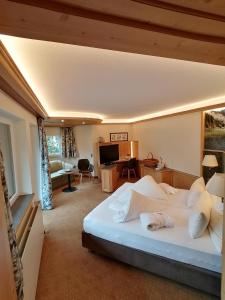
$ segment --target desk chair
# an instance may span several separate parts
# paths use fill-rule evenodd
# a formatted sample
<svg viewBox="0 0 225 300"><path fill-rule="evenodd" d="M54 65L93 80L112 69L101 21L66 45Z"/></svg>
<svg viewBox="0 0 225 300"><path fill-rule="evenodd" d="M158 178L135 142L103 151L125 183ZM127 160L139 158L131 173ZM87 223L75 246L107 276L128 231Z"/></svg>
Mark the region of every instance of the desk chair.
<svg viewBox="0 0 225 300"><path fill-rule="evenodd" d="M123 177L125 172L127 172L128 176L128 180L130 179L131 175L132 172L134 176L136 179L136 170L135 172L136 164L136 158L131 158L123 168L122 171L122 177Z"/></svg>
<svg viewBox="0 0 225 300"><path fill-rule="evenodd" d="M78 164L78 168L80 175L80 183L82 183L83 175L87 175L91 181L92 177L92 173L94 169L92 164L90 163L88 159L79 159Z"/></svg>

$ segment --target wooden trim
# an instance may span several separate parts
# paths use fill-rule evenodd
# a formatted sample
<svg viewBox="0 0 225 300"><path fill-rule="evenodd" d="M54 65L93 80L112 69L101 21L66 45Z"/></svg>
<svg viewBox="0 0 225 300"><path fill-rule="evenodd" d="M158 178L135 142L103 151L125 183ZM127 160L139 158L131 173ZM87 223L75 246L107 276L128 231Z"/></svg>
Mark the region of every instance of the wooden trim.
<svg viewBox="0 0 225 300"><path fill-rule="evenodd" d="M35 110L25 101L24 102L24 98L20 96L20 94L15 91L11 85L9 85L7 81L0 75L0 89L2 90L14 100L26 109L31 113L37 116L37 114Z"/></svg>
<svg viewBox="0 0 225 300"><path fill-rule="evenodd" d="M151 23L126 17L123 17L101 12L91 10L82 8L74 5L70 5L51 1L41 0L9 0L10 2L14 2L57 12L64 14L71 15L78 17L99 21L129 27L169 35L194 40L212 43L219 44L225 44L225 39L224 37L205 34L183 30Z"/></svg>
<svg viewBox="0 0 225 300"><path fill-rule="evenodd" d="M0 72L0 88L22 106L36 116L47 117L47 113L46 111L30 87L14 62L12 58L1 41L0 42L0 57L1 61Z"/></svg>
<svg viewBox="0 0 225 300"><path fill-rule="evenodd" d="M142 120L129 123L122 123L125 124L135 124L148 121L160 119L168 117L171 117L185 114L189 113L200 112L204 112L204 111L216 108L225 107L225 102L220 104L210 105L194 109L192 109L185 111L178 112L176 113L168 114L161 116L150 118ZM101 124L104 125L105 123ZM114 122L113 124L115 124Z"/></svg>
<svg viewBox="0 0 225 300"><path fill-rule="evenodd" d="M213 20L221 22L225 22L225 17L222 15L215 14L200 10L175 4L162 1L158 0L133 0L131 1L147 5L152 7L156 7L162 9L180 13L187 15L189 15L199 17L201 18Z"/></svg>
<svg viewBox="0 0 225 300"><path fill-rule="evenodd" d="M202 162L204 154L203 155L204 151L204 147L205 141L204 142L205 134L205 112L202 111L201 114L201 127L200 138L201 142L200 151L200 176L203 176L203 171Z"/></svg>

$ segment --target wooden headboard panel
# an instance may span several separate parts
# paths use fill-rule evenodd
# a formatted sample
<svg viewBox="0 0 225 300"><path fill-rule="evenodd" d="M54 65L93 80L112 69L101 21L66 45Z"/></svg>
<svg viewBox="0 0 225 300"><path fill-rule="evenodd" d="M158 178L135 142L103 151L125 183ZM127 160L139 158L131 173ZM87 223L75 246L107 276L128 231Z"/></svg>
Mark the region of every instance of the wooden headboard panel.
<svg viewBox="0 0 225 300"><path fill-rule="evenodd" d="M179 171L175 170L173 170L173 186L177 188L186 189L190 189L190 188L192 184L198 177L198 176L193 175Z"/></svg>

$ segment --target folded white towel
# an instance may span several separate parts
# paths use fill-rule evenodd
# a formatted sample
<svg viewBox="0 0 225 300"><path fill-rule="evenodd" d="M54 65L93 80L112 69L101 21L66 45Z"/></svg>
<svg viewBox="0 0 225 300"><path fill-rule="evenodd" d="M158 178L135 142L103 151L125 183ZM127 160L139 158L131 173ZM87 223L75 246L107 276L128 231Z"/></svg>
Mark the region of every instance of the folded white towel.
<svg viewBox="0 0 225 300"><path fill-rule="evenodd" d="M160 211L164 209L166 205L163 201L153 200L131 189L123 192L117 199L113 199L109 205L109 209L112 210L113 221L117 223L126 222L139 218L141 212L156 212Z"/></svg>
<svg viewBox="0 0 225 300"><path fill-rule="evenodd" d="M113 221L117 223L126 222L134 219L139 218L139 214L147 209L149 200L148 198L142 195L137 192L132 190L128 190L123 193L119 196L117 200L111 202L109 206L109 207L113 212Z"/></svg>
<svg viewBox="0 0 225 300"><path fill-rule="evenodd" d="M159 229L163 227L173 227L174 225L172 218L164 213L160 212L156 212L152 213L141 213L140 216L140 220L142 225L146 230L148 229L152 231L158 230Z"/></svg>

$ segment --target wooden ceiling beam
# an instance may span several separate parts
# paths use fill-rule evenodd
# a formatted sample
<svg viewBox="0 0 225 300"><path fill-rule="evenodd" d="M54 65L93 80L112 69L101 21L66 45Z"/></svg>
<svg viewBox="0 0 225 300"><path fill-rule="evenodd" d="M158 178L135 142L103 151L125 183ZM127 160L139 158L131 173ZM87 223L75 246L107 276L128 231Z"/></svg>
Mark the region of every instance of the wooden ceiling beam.
<svg viewBox="0 0 225 300"><path fill-rule="evenodd" d="M67 4L50 1L42 0L9 0L9 1L40 8L60 13L74 16L89 19L103 22L118 25L154 32L193 40L218 44L225 44L225 39L224 37L205 34L183 30L165 26L154 24L150 22L143 21L126 17L119 16L87 9L76 6L72 6Z"/></svg>
<svg viewBox="0 0 225 300"><path fill-rule="evenodd" d="M162 57L178 59L225 66L225 44L219 44L184 38L140 29L103 22L75 16L50 10L9 1L0 1L0 33L25 38L55 42L105 49ZM145 9L143 4L140 9Z"/></svg>
<svg viewBox="0 0 225 300"><path fill-rule="evenodd" d="M49 117L45 119L45 126L48 127L71 127L79 125L94 125L101 124L102 120L97 118L88 118L70 117Z"/></svg>
<svg viewBox="0 0 225 300"><path fill-rule="evenodd" d="M202 18L204 19L208 19L217 21L221 22L225 22L225 16L207 12L205 11L195 9L188 7L183 6L170 3L164 1L156 0L130 0L137 3L139 3L144 4L152 7L156 7L162 9L171 11L186 14L184 15L189 15Z"/></svg>

